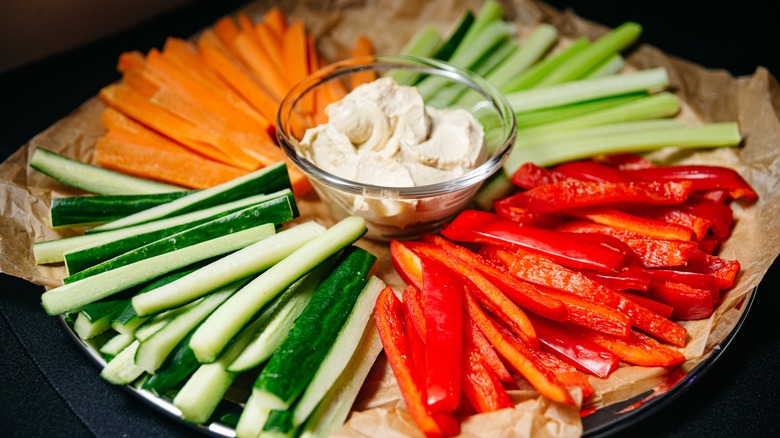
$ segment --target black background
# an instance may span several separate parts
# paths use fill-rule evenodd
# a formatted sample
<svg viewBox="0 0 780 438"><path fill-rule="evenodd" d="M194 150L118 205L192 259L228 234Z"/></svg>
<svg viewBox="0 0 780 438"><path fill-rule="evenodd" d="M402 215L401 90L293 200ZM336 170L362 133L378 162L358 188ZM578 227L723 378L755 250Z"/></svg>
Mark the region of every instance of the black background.
<svg viewBox="0 0 780 438"><path fill-rule="evenodd" d="M57 318L45 316L38 302L42 288L1 273L0 284L0 435L27 437L50 436L90 436L165 437L198 435L194 430L156 412L127 392L99 379L97 368L64 332ZM778 295L769 285L776 284L779 268L776 262L760 287L745 323L712 369L680 396L637 424L621 430L613 436L684 437L779 436L780 422L777 407L780 400L780 332L777 325ZM27 141L95 95L101 87L119 78L115 70L116 58L122 51L160 47L167 36L187 37L245 3L238 1L211 1L201 0L111 37L0 75L0 159L4 160ZM650 44L671 55L683 58L708 68L723 69L735 75L751 75L761 65L777 76L780 72L776 46L780 41L773 15L757 0L721 3L685 1L548 1L559 10L571 8L577 15L613 28L629 19L644 25L640 42Z"/></svg>

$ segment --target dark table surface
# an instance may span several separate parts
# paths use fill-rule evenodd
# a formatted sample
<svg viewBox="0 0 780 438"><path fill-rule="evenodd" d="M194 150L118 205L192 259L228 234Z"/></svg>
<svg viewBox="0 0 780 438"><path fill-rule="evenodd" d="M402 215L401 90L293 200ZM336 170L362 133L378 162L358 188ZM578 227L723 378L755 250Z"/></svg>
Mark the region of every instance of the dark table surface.
<svg viewBox="0 0 780 438"><path fill-rule="evenodd" d="M57 318L46 316L40 306L40 286L0 273L0 436L37 437L41 436L157 437L198 436L200 432L162 415L125 390L109 385L98 376L98 368L66 333ZM748 316L728 347L709 370L693 385L649 416L616 432L613 436L716 436L780 436L780 417L775 410L780 399L780 333L776 319L780 301L770 285L776 284L780 267L776 262L762 281ZM167 36L188 37L244 3L237 1L202 1L198 1L109 38L0 74L0 159L4 160L28 140L96 94L101 87L119 78L114 68L118 54L125 50L159 48ZM751 75L758 66L767 67L776 77L780 71L780 59L774 48L779 39L770 13L762 9L758 0L721 4L695 2L555 1L547 2L560 9L571 8L580 16L614 28L625 20L635 20L644 26L641 42L653 45L665 52L710 68L724 69L735 75Z"/></svg>

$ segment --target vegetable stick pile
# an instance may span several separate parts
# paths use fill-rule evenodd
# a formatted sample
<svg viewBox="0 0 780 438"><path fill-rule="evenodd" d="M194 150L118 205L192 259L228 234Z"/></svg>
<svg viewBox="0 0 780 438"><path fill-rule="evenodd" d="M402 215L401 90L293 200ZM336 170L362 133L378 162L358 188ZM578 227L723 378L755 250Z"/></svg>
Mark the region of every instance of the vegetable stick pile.
<svg viewBox="0 0 780 438"><path fill-rule="evenodd" d="M279 8L271 8L255 23L244 13L222 17L200 34L194 42L172 37L168 38L161 50L153 49L144 55L136 50L121 54L117 66L122 75L121 80L100 90L99 96L108 106L101 119L108 132L96 144L96 162L102 167L193 189L201 189L225 182L252 171L288 159L276 143L275 128L278 105L293 85L325 64L317 49L313 36L307 32L301 20L289 21ZM347 93L334 84L302 105L305 114L299 116L322 119L324 106ZM309 182L296 167L288 166L294 193L300 197L310 189ZM361 35L356 38L352 55L373 55L372 41Z"/></svg>
<svg viewBox="0 0 780 438"><path fill-rule="evenodd" d="M587 377L608 378L621 364L652 367L675 367L687 358L677 349L686 346L687 331L675 321L709 318L740 270L739 261L723 259L715 254L732 230L731 201L756 201L757 193L734 171L726 167L686 165L658 166L636 155L622 154L564 163L549 169L528 162L511 176L517 192L495 202L495 212L464 210L437 235L427 234L417 241L391 241L393 265L407 284L399 300L394 294L382 293L377 303L376 318L384 348L410 413L426 436L456 436L460 418L471 413L483 413L513 406L506 390L529 384L550 400L565 404L585 406L594 391Z"/></svg>

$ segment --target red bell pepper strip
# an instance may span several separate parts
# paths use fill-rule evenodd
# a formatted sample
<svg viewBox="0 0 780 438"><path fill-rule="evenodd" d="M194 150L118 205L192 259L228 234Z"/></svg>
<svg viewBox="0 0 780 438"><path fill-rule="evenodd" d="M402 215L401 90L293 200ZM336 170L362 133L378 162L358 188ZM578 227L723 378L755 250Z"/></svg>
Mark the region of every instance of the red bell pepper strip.
<svg viewBox="0 0 780 438"><path fill-rule="evenodd" d="M711 220L694 214L691 212L683 210L679 204L673 207L659 206L647 206L633 207L628 210L631 214L648 219L675 224L685 227L693 231L694 236L693 240L699 241L703 239L712 225L713 224Z"/></svg>
<svg viewBox="0 0 780 438"><path fill-rule="evenodd" d="M600 345L618 356L623 361L631 364L650 367L658 366L663 367L668 367L680 364L685 360L685 356L681 353L673 349L667 347L650 337L634 329L629 340L615 338L600 333L583 330L581 334L585 337Z"/></svg>
<svg viewBox="0 0 780 438"><path fill-rule="evenodd" d="M490 412L505 408L512 408L514 405L496 373L485 363L481 347L477 345L475 338L468 333L480 333L463 309L464 314L463 321L464 344L463 344L461 365L462 371L461 389L478 413ZM511 376L507 374L511 380Z"/></svg>
<svg viewBox="0 0 780 438"><path fill-rule="evenodd" d="M422 293L413 285L407 285L402 294L402 301L404 305L404 309L406 313L411 319L415 329L419 336L423 339L425 338L426 329L426 325L424 309L424 303L422 297Z"/></svg>
<svg viewBox="0 0 780 438"><path fill-rule="evenodd" d="M645 296L621 291L616 291L622 296L652 311L665 318L670 318L673 311L672 307L660 302L650 299Z"/></svg>
<svg viewBox="0 0 780 438"><path fill-rule="evenodd" d="M488 341L480 330L476 326L469 316L464 313L464 326L463 331L464 342L472 343L479 351L481 359L486 366L492 370L493 374L502 382L514 382L514 380L503 362L493 347Z"/></svg>
<svg viewBox="0 0 780 438"><path fill-rule="evenodd" d="M552 184L570 179L569 177L559 172L552 171L543 167L541 167L531 162L526 162L519 167L511 177L511 181L514 185L523 189L530 189L541 185Z"/></svg>
<svg viewBox="0 0 780 438"><path fill-rule="evenodd" d="M475 295L483 305L509 325L514 331L519 336L530 346L537 347L538 341L532 325L526 314L483 275L469 265L450 255L441 248L429 243L408 241L404 243L423 260L428 259L441 263L455 271L466 284L472 284Z"/></svg>
<svg viewBox="0 0 780 438"><path fill-rule="evenodd" d="M535 361L546 368L552 371L560 383L567 387L578 387L582 393L582 398L586 398L595 392L593 388L585 375L572 365L560 359L556 356L541 350L532 350L532 355Z"/></svg>
<svg viewBox="0 0 780 438"><path fill-rule="evenodd" d="M426 402L427 398L427 391L426 378L427 374L426 353L426 349L424 339L417 331L414 321L413 311L406 300L402 304L404 315L403 321L404 323L405 337L408 345L413 374L415 383L419 389L422 399L427 411L432 414L433 412Z"/></svg>
<svg viewBox="0 0 780 438"><path fill-rule="evenodd" d="M571 238L613 248L621 252L624 256L624 262L627 266L640 264L641 260L630 246L629 246L621 239L611 235L603 233L571 233ZM625 271L625 267L620 271L621 272ZM613 275L609 274L604 275Z"/></svg>
<svg viewBox="0 0 780 438"><path fill-rule="evenodd" d="M714 303L712 295L708 290L695 288L682 283L662 282L652 282L646 294L647 297L666 304L673 307L672 318L679 320L693 320L704 319L710 317L714 310Z"/></svg>
<svg viewBox="0 0 780 438"><path fill-rule="evenodd" d="M710 274L684 271L669 269L655 269L647 271L652 274L652 282L656 283L663 282L682 283L694 288L706 290L710 292L712 297L715 302L719 301L720 294L717 279L714 275Z"/></svg>
<svg viewBox="0 0 780 438"><path fill-rule="evenodd" d="M453 241L496 244L513 249L523 248L546 256L564 265L577 269L589 269L599 272L618 272L623 267L624 259L622 252L606 246L573 240L567 235L551 230L529 226L522 226L492 213L474 210L465 210L441 231L442 235Z"/></svg>
<svg viewBox="0 0 780 438"><path fill-rule="evenodd" d="M654 275L651 271L635 265L630 265L623 269L620 273L613 275L599 273L583 270L582 273L593 280L610 288L619 291L631 290L638 291L645 291Z"/></svg>
<svg viewBox="0 0 780 438"><path fill-rule="evenodd" d="M561 173L571 178L582 181L605 182L629 182L634 180L621 170L606 164L591 160L582 160L578 161L572 161L560 164L554 167L553 171Z"/></svg>
<svg viewBox="0 0 780 438"><path fill-rule="evenodd" d="M615 167L620 170L642 169L656 167L656 164L649 160L633 153L619 153L615 154L610 154L598 156L593 158L596 161Z"/></svg>
<svg viewBox="0 0 780 438"><path fill-rule="evenodd" d="M502 262L509 267L510 273L528 281L547 287L564 291L598 302L628 315L632 325L658 338L677 346L684 346L686 341L686 330L679 325L619 295L614 291L591 280L579 272L573 271L539 255L520 250L514 253L495 247L484 247L479 251L488 257Z"/></svg>
<svg viewBox="0 0 780 438"><path fill-rule="evenodd" d="M565 232L602 234L614 237L624 241L629 238L636 238L647 237L638 232L603 224L585 220L572 219L554 227L558 231Z"/></svg>
<svg viewBox="0 0 780 438"><path fill-rule="evenodd" d="M528 347L520 340L509 336L501 330L499 323L492 319L480 306L473 294L471 285L467 284L464 296L466 312L497 351L515 371L524 377L536 390L549 399L556 402L572 405L576 404L567 390L550 370L535 361Z"/></svg>
<svg viewBox="0 0 780 438"><path fill-rule="evenodd" d="M566 305L569 323L619 337L628 337L630 332L631 326L630 318L625 314L605 305L583 297L570 293L551 288L543 288L545 294L558 299Z"/></svg>
<svg viewBox="0 0 780 438"><path fill-rule="evenodd" d="M462 317L463 309L462 302L463 286L460 278L450 269L435 261L422 258L424 312L426 325L425 336L425 348L427 403L431 411L444 412L453 411L458 408L460 394L461 372L460 366L463 341L462 330Z"/></svg>
<svg viewBox="0 0 780 438"><path fill-rule="evenodd" d="M615 209L603 207L595 207L593 208L586 208L567 211L569 215L601 224L638 233L647 237L658 239L679 240L694 240L695 236L693 230L684 226L651 219L643 218Z"/></svg>
<svg viewBox="0 0 780 438"><path fill-rule="evenodd" d="M671 240L647 238L636 238L634 239L626 239L625 243L639 256L645 268L663 268L684 266L697 251L699 245L695 242L680 240Z"/></svg>
<svg viewBox="0 0 780 438"><path fill-rule="evenodd" d="M581 371L606 379L619 365L619 358L615 355L602 347L579 335L573 330L564 325L549 322L543 318L531 317L539 337L542 350L552 354L572 365Z"/></svg>
<svg viewBox="0 0 780 438"><path fill-rule="evenodd" d="M694 193L700 193L702 197L708 200L715 202L721 203L725 203L731 200L731 198L728 190L720 189L711 189L698 192Z"/></svg>
<svg viewBox="0 0 780 438"><path fill-rule="evenodd" d="M712 200L698 193L691 193L686 202L676 207L682 210L700 217L708 219L711 223L709 230L714 237L720 239L726 239L730 234L733 223L733 211L729 206L723 203Z"/></svg>
<svg viewBox="0 0 780 438"><path fill-rule="evenodd" d="M722 243L722 240L714 238L706 238L706 237L700 241L698 247L699 250L709 254L715 254L719 248Z"/></svg>
<svg viewBox="0 0 780 438"><path fill-rule="evenodd" d="M719 289L721 290L730 288L734 283L737 275L741 269L741 265L738 260L732 260L724 259L715 255L709 254L702 251L695 251L688 260L687 264L678 268L683 271L711 274L715 276Z"/></svg>
<svg viewBox="0 0 780 438"><path fill-rule="evenodd" d="M414 366L411 362L411 352L407 340L403 305L390 287L385 287L378 297L375 312L375 320L386 356L400 389L407 408L416 424L427 437L431 438L444 436L442 429L425 406L420 389L414 376Z"/></svg>
<svg viewBox="0 0 780 438"><path fill-rule="evenodd" d="M407 247L397 240L394 239L389 242L390 255L395 269L403 281L408 285L412 285L416 287L418 291L422 290L423 284L421 263L419 257L415 254Z"/></svg>
<svg viewBox="0 0 780 438"><path fill-rule="evenodd" d="M422 236L422 240L440 247L453 256L461 260L478 271L494 284L511 300L519 306L546 318L558 321L565 321L567 317L566 307L558 300L541 293L532 284L525 282L490 264L477 254L464 247L454 243L440 236L428 234Z"/></svg>
<svg viewBox="0 0 780 438"><path fill-rule="evenodd" d="M564 218L557 214L531 213L525 209L513 206L505 198L494 201L493 208L494 213L501 217L516 223L523 225L545 228L553 228L557 225L565 222Z"/></svg>
<svg viewBox="0 0 780 438"><path fill-rule="evenodd" d="M559 212L577 208L600 206L610 206L632 204L657 205L672 205L682 203L691 192L691 183L686 181L682 182L603 182L568 180L550 184L542 185L507 196L501 201L527 210L532 213L548 213Z"/></svg>
<svg viewBox="0 0 780 438"><path fill-rule="evenodd" d="M726 189L733 199L743 198L749 200L758 199L758 194L736 170L727 167L706 165L675 165L671 166L660 166L652 168L640 169L625 171L633 178L649 181L672 181L676 182L691 181L693 190L698 191L713 189Z"/></svg>

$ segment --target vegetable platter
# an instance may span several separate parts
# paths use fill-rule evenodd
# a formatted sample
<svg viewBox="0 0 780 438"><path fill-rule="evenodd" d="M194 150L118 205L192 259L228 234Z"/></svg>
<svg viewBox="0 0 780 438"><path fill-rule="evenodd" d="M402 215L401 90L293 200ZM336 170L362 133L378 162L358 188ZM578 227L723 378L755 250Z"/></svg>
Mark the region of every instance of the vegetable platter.
<svg viewBox="0 0 780 438"><path fill-rule="evenodd" d="M686 104L681 118L692 123L720 120L740 120L745 143L738 151L728 150L660 155L657 159L681 162L723 164L739 169L760 193L760 203L736 212L738 218L733 241L740 241L740 246L731 244L724 247L724 253L743 261L743 275L730 294L733 306L719 322L717 331L708 326L701 330L714 333L703 348L706 354L688 364L692 376L700 372L696 366L699 362L705 369L717 356L719 350L714 347L728 342L748 306L754 290L776 256L776 242L759 242L758 235L771 238L774 218L769 212L774 202L770 188L776 179L769 164L776 158L767 148L767 140L777 128L771 118L759 117L761 108L767 106L765 84L773 79L760 70L752 77L735 79L704 71L684 62L670 59L648 47L642 47L628 62L635 67L666 65L672 73L673 83ZM48 147L86 158L91 157L93 141L103 133L97 116L102 108L100 102L91 99L76 112L35 138L4 165L4 177L8 175L9 184L43 199L68 193L66 187L54 186L26 170L11 169L13 163L27 164L35 147ZM520 3L511 13L521 28L548 14L550 20L562 29L568 29L571 36L579 34L597 35L604 29L569 15L559 15L541 3ZM372 7L362 8L345 10L331 33L314 29L325 34L321 37L323 52L335 58L343 54L353 36L354 22L373 12ZM730 95L751 103L739 108L710 104L698 94L702 90L685 87L686 80L695 80L719 90L725 85ZM33 267L28 260L18 269L2 267L4 271L45 286L55 286L62 276L59 270ZM43 218L48 204L40 200L31 211L12 213L10 217L21 217L31 222L30 243L53 236ZM456 20L457 14L448 17L440 8L434 12L422 10L408 22L393 20L400 33L410 34L416 20L437 24L447 30ZM361 242L386 263L380 267L380 276L398 288L402 286L389 265L387 247L371 242ZM332 225L315 197L309 196L300 199L301 219L316 218L327 226ZM309 17L312 23L319 22L312 17L321 18L322 11L313 10L301 5L293 5L290 16ZM377 35L371 35L379 51L399 49L398 43ZM248 5L250 14L253 7L262 12L264 5ZM9 250L7 245L4 249L4 260ZM9 242L4 231L4 246ZM478 6L464 3L463 7Z"/></svg>

